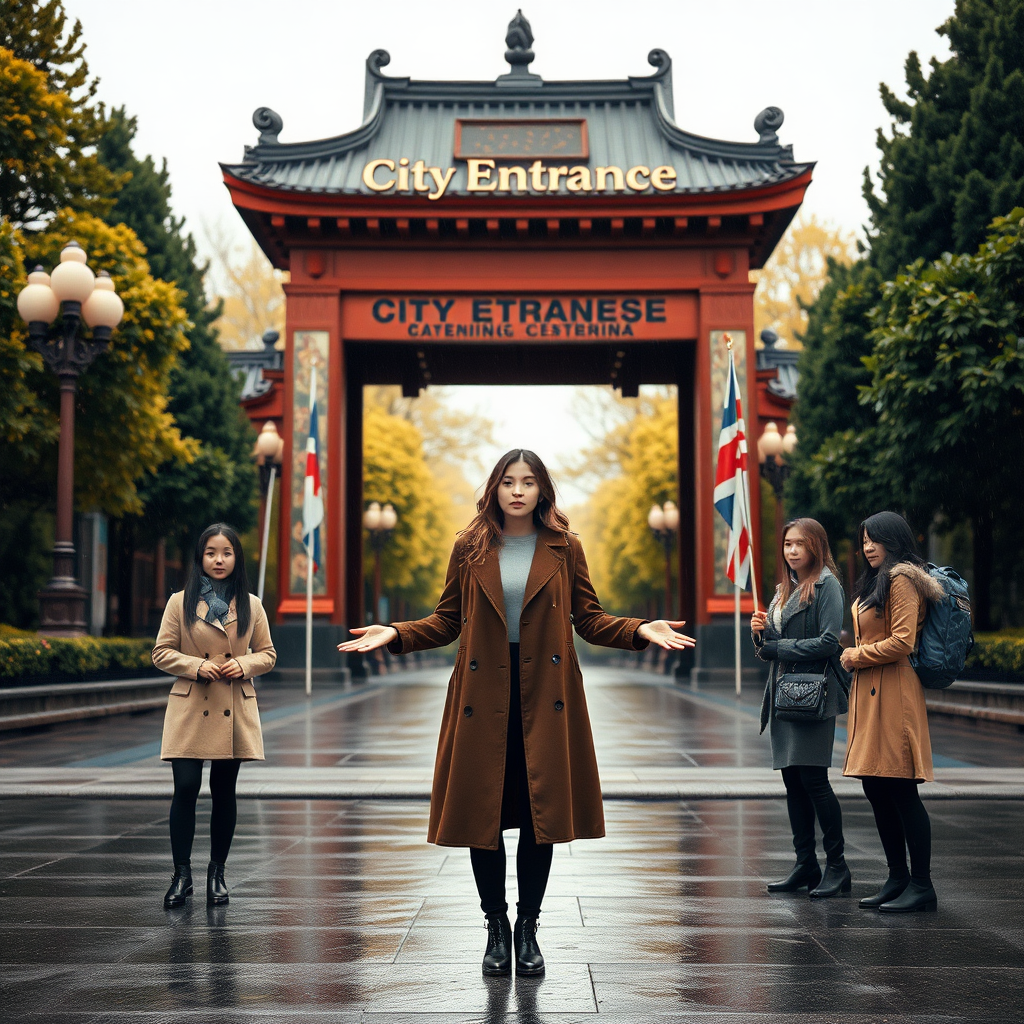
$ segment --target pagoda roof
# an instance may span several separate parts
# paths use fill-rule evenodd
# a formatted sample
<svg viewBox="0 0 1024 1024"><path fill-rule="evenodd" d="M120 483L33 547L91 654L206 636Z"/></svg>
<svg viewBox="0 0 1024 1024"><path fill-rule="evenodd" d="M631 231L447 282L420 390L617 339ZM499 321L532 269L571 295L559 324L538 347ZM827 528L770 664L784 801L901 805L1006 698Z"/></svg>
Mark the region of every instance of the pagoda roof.
<svg viewBox="0 0 1024 1024"><path fill-rule="evenodd" d="M682 130L674 121L671 59L659 48L647 55L654 74L620 80L545 81L527 71L521 48L505 53L513 71L493 81L420 81L383 75L382 69L391 61L387 51L376 50L367 58L364 121L355 131L315 141L281 144L282 119L269 108L258 108L252 120L261 133L258 144L247 148L241 163L220 165L226 176L274 190L315 195L374 195L363 182L363 169L371 160L408 158L439 167L457 167L446 196L468 195L466 160L454 160L458 119L519 120L585 119L589 146L589 157L568 160L581 166L674 167L677 177L673 194L735 193L786 182L808 172L815 165L795 162L791 146L781 145L776 132L783 122L783 111L769 106L755 118L756 142L732 142L702 137ZM561 180L559 188L562 198L575 197Z"/></svg>

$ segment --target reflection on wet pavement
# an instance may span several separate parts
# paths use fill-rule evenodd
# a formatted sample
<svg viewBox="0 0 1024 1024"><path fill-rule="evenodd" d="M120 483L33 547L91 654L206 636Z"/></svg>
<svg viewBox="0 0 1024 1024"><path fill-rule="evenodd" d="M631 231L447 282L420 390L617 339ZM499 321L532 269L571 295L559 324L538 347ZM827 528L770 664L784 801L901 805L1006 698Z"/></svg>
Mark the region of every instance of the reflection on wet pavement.
<svg viewBox="0 0 1024 1024"><path fill-rule="evenodd" d="M4 1020L88 1024L111 1021L184 1022L534 1022L752 1021L800 1024L1019 1020L1024 999L1024 802L992 800L931 802L939 913L888 917L858 909L856 899L874 891L886 871L868 806L863 800L843 801L848 858L854 877L853 898L812 902L803 894L768 897L764 880L784 874L793 856L783 801L609 801L607 838L557 848L539 936L549 967L544 979L482 979L479 966L485 939L466 852L425 844L427 806L420 800L248 800L240 803L238 832L228 863L231 904L207 909L201 893L180 911L164 912L160 900L170 876L166 807L161 801L52 799L0 801L0 986ZM603 670L588 692L604 769L764 765L768 750L751 714L753 695L738 704L677 692L662 682ZM278 764L378 763L404 769L430 767L444 688L434 675L399 683L397 676L378 682L376 691L324 693L318 708L296 710L297 692L283 689L265 695L268 757ZM18 738L6 764L66 764L144 747L152 738L153 716ZM194 861L200 872L208 847L208 802L202 800ZM964 733L955 753L981 765L986 745Z"/></svg>

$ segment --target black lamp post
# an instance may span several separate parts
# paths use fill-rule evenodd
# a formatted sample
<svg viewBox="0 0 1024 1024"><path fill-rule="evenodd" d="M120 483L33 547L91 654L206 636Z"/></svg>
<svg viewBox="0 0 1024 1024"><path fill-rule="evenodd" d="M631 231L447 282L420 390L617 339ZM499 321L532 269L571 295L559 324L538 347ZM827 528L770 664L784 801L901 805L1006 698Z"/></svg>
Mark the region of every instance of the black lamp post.
<svg viewBox="0 0 1024 1024"><path fill-rule="evenodd" d="M75 550L73 540L74 440L75 397L78 378L108 345L113 330L120 322L125 309L106 271L96 277L86 264L86 252L73 240L62 251L59 264L49 276L38 266L29 276L29 282L17 298L18 312L29 326L29 342L60 380L60 423L56 520L53 576L40 593L40 633L56 636L78 636L87 633L84 612L87 594L75 577ZM82 320L92 329L92 338L78 337ZM59 312L62 320L53 326Z"/></svg>
<svg viewBox="0 0 1024 1024"><path fill-rule="evenodd" d="M673 602L671 564L671 556L677 537L679 522L679 512L675 503L669 500L665 502L663 507L655 503L648 514L648 524L655 538L663 546L665 553L665 619L673 619Z"/></svg>
<svg viewBox="0 0 1024 1024"><path fill-rule="evenodd" d="M791 424L787 426L785 435L781 435L775 422L768 422L757 444L760 474L772 487L776 500L775 518L776 550L781 547L783 526L785 521L784 498L784 487L792 469L785 460L786 455L792 454L798 443L795 427ZM782 566L776 566L776 577L781 579Z"/></svg>
<svg viewBox="0 0 1024 1024"><path fill-rule="evenodd" d="M375 555L374 570L372 619L375 624L378 620L382 585L381 574L381 559L383 550L397 523L398 517L394 508L389 502L382 507L379 502L373 501L364 512L363 523L370 535L370 541Z"/></svg>

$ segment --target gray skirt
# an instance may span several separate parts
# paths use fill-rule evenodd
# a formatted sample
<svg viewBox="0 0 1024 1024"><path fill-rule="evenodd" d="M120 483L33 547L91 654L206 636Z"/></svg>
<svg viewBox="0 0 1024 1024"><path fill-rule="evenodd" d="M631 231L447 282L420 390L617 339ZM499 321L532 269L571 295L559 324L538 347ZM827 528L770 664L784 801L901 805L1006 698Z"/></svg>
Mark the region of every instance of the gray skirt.
<svg viewBox="0 0 1024 1024"><path fill-rule="evenodd" d="M774 770L797 765L830 767L832 763L836 721L834 716L819 721L805 722L778 719L772 714L769 725L769 733L771 741L773 764Z"/></svg>

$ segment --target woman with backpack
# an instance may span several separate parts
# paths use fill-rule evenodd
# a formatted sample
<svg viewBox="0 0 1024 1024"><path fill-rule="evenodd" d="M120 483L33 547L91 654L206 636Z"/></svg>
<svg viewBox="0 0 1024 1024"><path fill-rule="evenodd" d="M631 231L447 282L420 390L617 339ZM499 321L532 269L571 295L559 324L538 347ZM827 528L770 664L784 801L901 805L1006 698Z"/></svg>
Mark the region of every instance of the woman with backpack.
<svg viewBox="0 0 1024 1024"><path fill-rule="evenodd" d="M859 527L859 542L867 566L855 585L853 611L855 645L841 653L842 666L854 672L848 728L848 743L843 775L861 778L866 797L871 804L888 867L888 877L879 892L860 901L861 908L892 912L929 911L937 908L937 897L930 878L931 822L919 795L918 784L934 779L925 698L920 680L911 663L929 603L944 598L943 587L927 573L924 561L916 554L914 537L907 522L895 512L883 511L869 517Z"/></svg>
<svg viewBox="0 0 1024 1024"><path fill-rule="evenodd" d="M492 470L472 523L455 541L443 593L434 613L424 619L351 629L358 638L339 645L340 652L367 652L385 646L396 655L460 642L446 700L435 765L427 840L440 846L467 847L488 934L482 968L484 975L540 975L546 966L535 935L555 844L605 835L601 788L582 678L572 638L573 629L590 644L639 651L654 643L670 651L693 647L694 640L675 631L684 623L611 616L602 610L590 580L583 547L556 503L554 485L541 459L532 451L516 449L505 454ZM505 829L520 829L516 861L519 899L514 930L507 917Z"/></svg>
<svg viewBox="0 0 1024 1024"><path fill-rule="evenodd" d="M771 664L761 710L761 732L769 727L774 769L782 772L797 861L786 878L768 883L768 892L794 892L806 887L812 898L847 896L851 890L851 874L845 862L841 808L827 777L832 760L836 716L847 711L847 690L835 666L844 609L844 595L823 526L811 518L798 518L785 525L780 557L788 569L767 611L755 612L750 623L757 656ZM787 716L786 709L777 707L777 687L786 672L816 674L825 680L825 696L819 714L801 720ZM823 876L815 852L815 817L821 830L826 866Z"/></svg>

